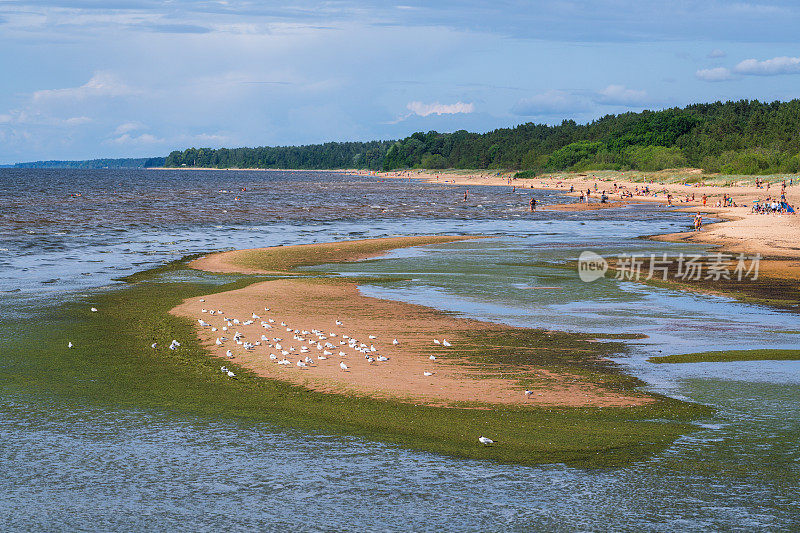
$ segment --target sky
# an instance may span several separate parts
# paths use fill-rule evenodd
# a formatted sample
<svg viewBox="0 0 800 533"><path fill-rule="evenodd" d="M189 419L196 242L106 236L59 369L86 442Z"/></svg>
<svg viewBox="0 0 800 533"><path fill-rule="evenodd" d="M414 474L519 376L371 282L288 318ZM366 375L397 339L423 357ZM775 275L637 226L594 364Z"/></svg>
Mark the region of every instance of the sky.
<svg viewBox="0 0 800 533"><path fill-rule="evenodd" d="M754 2L673 0L471 1L316 1L268 2L249 0L1 0L0 5L0 164L45 159L77 159L155 156L190 147L223 147L306 144L333 141L403 138L416 131L486 131L530 122L554 124L568 118L584 123L608 114L731 99L789 100L800 96L800 2L789 0Z"/></svg>

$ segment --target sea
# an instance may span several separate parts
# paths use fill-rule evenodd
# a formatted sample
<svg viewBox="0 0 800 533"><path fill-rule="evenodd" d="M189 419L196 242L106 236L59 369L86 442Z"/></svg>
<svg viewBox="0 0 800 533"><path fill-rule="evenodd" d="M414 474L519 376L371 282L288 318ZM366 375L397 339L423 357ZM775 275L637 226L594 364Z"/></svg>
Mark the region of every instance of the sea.
<svg viewBox="0 0 800 533"><path fill-rule="evenodd" d="M539 207L575 201L561 192L522 188L467 186L331 172L244 171L0 169L0 325L13 322L35 331L45 310L125 286L123 277L192 255L222 250L405 235L450 234L485 235L493 238L391 251L375 260L310 268L345 276L376 277L360 286L363 294L435 307L462 316L522 326L581 332L643 334L617 362L654 392L715 407L714 415L662 452L627 467L584 469L557 464L528 467L446 457L352 437L305 432L226 418L195 417L152 406L113 407L79 402L63 404L45 388L27 395L23 379L37 363L32 354L0 336L0 527L5 531L488 531L619 531L800 531L800 361L773 361L653 365L650 356L724 349L799 348L800 316L795 312L608 277L584 283L573 266L584 250L603 255L700 253L704 247L650 241L645 236L689 229L691 216L677 210L646 204L584 212L528 210L532 195ZM404 281L386 282L384 274L402 274Z"/></svg>

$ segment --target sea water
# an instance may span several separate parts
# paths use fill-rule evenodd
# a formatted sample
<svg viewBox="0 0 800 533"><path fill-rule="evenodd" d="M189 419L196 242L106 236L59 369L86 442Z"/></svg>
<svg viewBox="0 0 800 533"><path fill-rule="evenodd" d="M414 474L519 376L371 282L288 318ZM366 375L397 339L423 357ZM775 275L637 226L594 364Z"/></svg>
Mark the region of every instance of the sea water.
<svg viewBox="0 0 800 533"><path fill-rule="evenodd" d="M706 296L605 279L583 284L569 265L584 248L611 255L624 251L694 253L701 248L641 240L638 236L686 229L688 215L649 205L594 212L528 212L528 199L534 194L541 205L573 201L555 192L472 186L464 202L465 187L319 172L0 170L0 320L27 320L35 328L37 312L49 305L120 285L118 277L192 254L215 250L411 234L482 234L494 238L389 252L381 259L333 266L342 275L401 274L410 281L363 284L364 294L424 304L468 316L523 326L604 333L644 333L648 338L631 342L631 353L619 361L656 391L714 406L717 414L663 452L626 468L585 470L556 465L521 467L450 458L352 438L314 435L231 419L197 419L151 409L78 408L43 395L25 395L0 383L0 525L6 530L210 530L214 529L367 530L679 530L738 529L794 530L800 527L800 406L800 362L759 362L656 365L645 362L649 355L732 348L797 347L798 315ZM14 367L26 354L2 350L2 374L12 380Z"/></svg>

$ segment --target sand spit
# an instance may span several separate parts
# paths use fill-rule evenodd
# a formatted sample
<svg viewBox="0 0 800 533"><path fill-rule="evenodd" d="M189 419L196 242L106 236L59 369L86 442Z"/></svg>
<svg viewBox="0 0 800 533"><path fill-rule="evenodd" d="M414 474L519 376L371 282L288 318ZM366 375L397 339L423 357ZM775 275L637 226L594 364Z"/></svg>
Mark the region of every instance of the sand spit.
<svg viewBox="0 0 800 533"><path fill-rule="evenodd" d="M431 308L362 296L355 283L326 279L281 279L254 284L245 288L186 301L172 310L173 314L209 324L197 329L201 341L215 356L228 359L262 376L285 381L321 392L346 393L434 405L449 406L460 402L525 405L592 406L623 406L647 403L649 398L621 394L605 389L566 372L559 374L543 369L520 367L513 372L495 366L470 364L455 354L466 348L467 333L518 329L501 325L452 317ZM538 385L528 396L519 379L535 380ZM216 339L224 336L229 339L218 345ZM245 342L260 344L248 349ZM234 340L237 332L241 334L239 344ZM307 366L297 366L299 360ZM278 364L285 359L289 364Z"/></svg>
<svg viewBox="0 0 800 533"><path fill-rule="evenodd" d="M198 336L214 355L230 360L262 376L285 381L317 391L355 394L445 406L471 404L480 408L490 404L581 406L629 406L652 402L650 396L612 391L562 367L559 371L525 365L468 362L469 355L509 348L486 344L528 330L455 317L427 307L362 296L354 282L335 278L305 278L265 281L240 289L187 300L171 311L198 324ZM457 241L477 237L417 236L280 247L217 253L191 262L192 267L216 272L285 273L296 266L363 259L400 247ZM540 346L511 346L520 355L536 355L559 349L543 340Z"/></svg>

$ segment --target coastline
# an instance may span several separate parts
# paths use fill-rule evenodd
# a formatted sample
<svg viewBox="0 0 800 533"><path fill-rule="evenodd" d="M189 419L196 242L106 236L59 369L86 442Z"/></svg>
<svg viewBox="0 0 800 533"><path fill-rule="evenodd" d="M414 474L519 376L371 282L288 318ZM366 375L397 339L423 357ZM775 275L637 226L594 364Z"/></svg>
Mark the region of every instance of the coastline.
<svg viewBox="0 0 800 533"><path fill-rule="evenodd" d="M407 171L399 173L380 173L381 177L392 179L420 179L432 183L466 186L475 185L513 187L529 190L543 189L560 191L569 196L578 197L580 190L590 189L594 195L605 190L610 204L597 204L612 207L618 207L638 202L652 202L667 206L667 193L673 196L673 208L687 213L687 227L691 226L691 218L697 212L723 221L704 225L701 231L691 231L649 236L652 240L670 242L686 242L707 245L715 252L735 254L760 255L761 273L767 276L791 280L800 280L800 216L750 213L753 201L781 195L779 185L770 189L759 189L754 186L724 186L659 182L626 180L623 173L607 173L597 177L568 173L525 179L512 179L513 172L501 174L484 172L468 173L449 172L445 173ZM800 182L786 188L786 197L789 205L800 206ZM601 209L591 204L574 203L540 210L580 210ZM645 187L658 192L656 196L636 196L623 198L621 191L634 191ZM724 207L715 205L725 195L730 196L738 207ZM707 198L706 206L701 202L704 194ZM614 183L620 192L613 193ZM569 187L574 187L576 192L569 193Z"/></svg>

